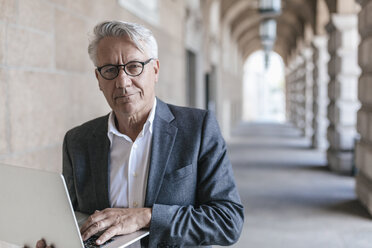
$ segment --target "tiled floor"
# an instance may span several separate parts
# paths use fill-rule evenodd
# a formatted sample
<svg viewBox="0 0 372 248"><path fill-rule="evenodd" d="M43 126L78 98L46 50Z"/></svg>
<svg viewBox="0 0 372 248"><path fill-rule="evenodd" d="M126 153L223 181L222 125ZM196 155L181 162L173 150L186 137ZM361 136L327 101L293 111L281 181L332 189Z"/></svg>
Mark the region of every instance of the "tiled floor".
<svg viewBox="0 0 372 248"><path fill-rule="evenodd" d="M245 222L243 232L239 241L234 247L244 248L248 247L261 248L291 247L300 248L304 247L347 248L372 247L372 218L357 200L354 190L354 179L350 176L339 175L328 170L324 153L311 149L309 140L302 138L299 131L288 125L274 124L259 124L242 124L234 131L234 136L228 143L230 155L237 183L245 209Z"/></svg>

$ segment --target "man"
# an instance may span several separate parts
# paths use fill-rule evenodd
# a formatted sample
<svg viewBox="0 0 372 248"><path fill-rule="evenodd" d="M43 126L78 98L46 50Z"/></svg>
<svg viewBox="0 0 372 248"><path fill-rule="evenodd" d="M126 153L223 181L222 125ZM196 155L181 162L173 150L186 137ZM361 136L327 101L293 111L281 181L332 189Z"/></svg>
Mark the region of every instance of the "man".
<svg viewBox="0 0 372 248"><path fill-rule="evenodd" d="M99 23L94 30L94 38L91 42L88 51L96 67L95 73L99 86L112 110L110 114L88 122L69 131L65 136L63 148L63 172L74 209L91 215L81 229L84 241L97 232L104 231L96 243L100 245L115 235L131 233L143 228L150 228L149 238L141 242L143 247L181 247L185 246L228 245L235 243L241 232L243 221L243 210L234 181L231 166L227 156L225 143L221 135L215 118L207 111L168 105L155 97L155 85L158 81L159 73L159 64L156 41L149 30L138 24L116 21Z"/></svg>

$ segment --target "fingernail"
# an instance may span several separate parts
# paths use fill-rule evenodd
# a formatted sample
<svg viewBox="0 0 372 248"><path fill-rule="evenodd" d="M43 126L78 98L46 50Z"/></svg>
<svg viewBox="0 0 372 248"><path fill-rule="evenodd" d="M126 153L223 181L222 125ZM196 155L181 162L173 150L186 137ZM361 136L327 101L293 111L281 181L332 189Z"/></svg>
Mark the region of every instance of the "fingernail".
<svg viewBox="0 0 372 248"><path fill-rule="evenodd" d="M98 246L99 245L103 242L99 239L97 241Z"/></svg>

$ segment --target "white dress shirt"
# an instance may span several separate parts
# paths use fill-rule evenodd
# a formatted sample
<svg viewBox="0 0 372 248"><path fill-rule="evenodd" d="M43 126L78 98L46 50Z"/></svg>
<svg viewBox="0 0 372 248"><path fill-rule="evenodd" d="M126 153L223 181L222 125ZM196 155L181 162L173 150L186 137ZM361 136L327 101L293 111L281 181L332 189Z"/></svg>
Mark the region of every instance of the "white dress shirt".
<svg viewBox="0 0 372 248"><path fill-rule="evenodd" d="M153 127L153 121L155 116L156 102L156 97L155 99L153 107L141 131L135 141L132 141L130 137L119 132L115 124L115 113L111 111L108 122L108 137L110 141L110 152L109 156L110 180L110 193L109 197L111 207L126 207L133 208L144 207L145 199L151 148Z"/></svg>

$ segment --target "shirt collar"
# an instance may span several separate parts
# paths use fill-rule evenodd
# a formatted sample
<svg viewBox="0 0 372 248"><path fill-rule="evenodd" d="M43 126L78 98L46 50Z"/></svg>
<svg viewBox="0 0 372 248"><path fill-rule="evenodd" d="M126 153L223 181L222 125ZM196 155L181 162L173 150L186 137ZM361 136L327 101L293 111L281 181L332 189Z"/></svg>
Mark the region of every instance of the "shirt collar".
<svg viewBox="0 0 372 248"><path fill-rule="evenodd" d="M120 133L115 124L115 115L113 111L111 111L110 115L109 113L108 124L108 130L107 134L110 141L112 144L112 139L114 134L118 136L123 137L130 140L128 136L124 134ZM148 130L149 130L152 135L153 131L153 123L155 116L157 101L156 96L154 102L154 103L149 115L147 119L139 136L144 135L145 131Z"/></svg>
<svg viewBox="0 0 372 248"><path fill-rule="evenodd" d="M157 101L156 97L155 96L153 107L150 113L145 125L148 123L149 127L149 130L152 134L153 132L153 124L155 116Z"/></svg>

